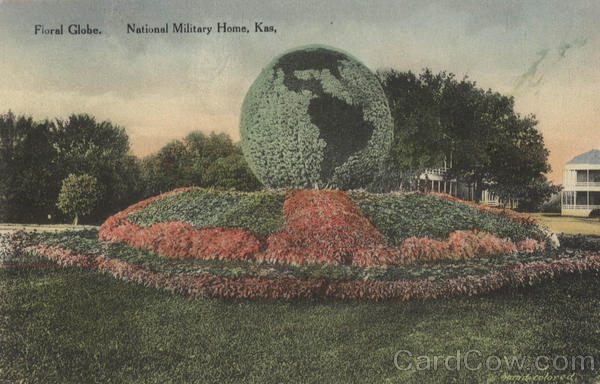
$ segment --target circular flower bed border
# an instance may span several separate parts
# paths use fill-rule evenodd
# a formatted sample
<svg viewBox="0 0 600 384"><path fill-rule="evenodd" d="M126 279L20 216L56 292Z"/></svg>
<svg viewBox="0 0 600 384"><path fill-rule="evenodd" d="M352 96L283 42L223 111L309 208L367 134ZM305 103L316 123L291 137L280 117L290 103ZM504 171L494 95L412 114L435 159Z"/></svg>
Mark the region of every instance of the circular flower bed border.
<svg viewBox="0 0 600 384"><path fill-rule="evenodd" d="M106 273L125 281L133 281L146 286L165 289L171 292L190 296L255 299L290 299L329 298L345 300L393 300L400 301L482 294L504 287L530 285L566 273L593 271L600 272L600 255L590 255L582 257L567 257L549 262L537 261L524 264L508 266L482 275L445 278L422 278L410 280L382 281L368 278L348 281L312 278L301 279L293 276L283 275L278 277L252 276L226 277L205 272L197 273L187 272L176 274L165 272L155 272L144 266L105 256L81 253L59 245L51 245L24 240L22 235L12 235L20 250L32 255L42 256L63 266L87 267Z"/></svg>

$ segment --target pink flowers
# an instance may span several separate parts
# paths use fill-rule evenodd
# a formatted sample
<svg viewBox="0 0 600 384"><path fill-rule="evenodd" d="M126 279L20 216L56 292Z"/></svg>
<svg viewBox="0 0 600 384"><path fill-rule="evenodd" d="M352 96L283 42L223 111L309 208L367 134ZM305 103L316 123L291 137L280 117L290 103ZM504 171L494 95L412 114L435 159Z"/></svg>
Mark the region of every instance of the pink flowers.
<svg viewBox="0 0 600 384"><path fill-rule="evenodd" d="M186 295L216 297L256 299L293 299L324 297L346 300L396 300L400 301L449 297L453 296L481 294L506 286L517 286L530 285L540 281L554 277L559 274L589 271L600 271L600 255L594 255L583 257L564 258L551 261L539 261L504 267L484 274L454 277L436 277L390 281L367 279L345 280L334 280L314 278L301 278L283 273L275 277L245 275L237 277L227 277L205 272L172 274L168 272L156 272L142 265L137 265L103 255L97 256L82 254L70 249L57 245L35 244L25 246L25 251L42 255L64 266L84 267L93 268L112 275L117 278Z"/></svg>
<svg viewBox="0 0 600 384"><path fill-rule="evenodd" d="M314 190L298 190L292 192L283 205L286 218L286 225L283 231L270 235L267 241L268 245L264 255L264 259L273 262L284 262L298 264L320 262L338 264L353 264L363 266L388 264L393 261L387 249L387 242L385 238L348 198L342 191Z"/></svg>
<svg viewBox="0 0 600 384"><path fill-rule="evenodd" d="M527 239L517 243L517 247L520 251L531 252L542 250L546 248L546 243L543 241L539 242L535 240L531 239Z"/></svg>
<svg viewBox="0 0 600 384"><path fill-rule="evenodd" d="M398 248L399 263L410 263L416 261L431 261L444 259L459 260L496 255L522 250L530 252L537 250L541 250L545 248L545 243L531 239L527 239L517 244L508 239L499 238L494 235L487 232L471 231L463 231L461 230L450 233L447 240L443 241L427 238L422 238L412 237L404 241L402 245Z"/></svg>

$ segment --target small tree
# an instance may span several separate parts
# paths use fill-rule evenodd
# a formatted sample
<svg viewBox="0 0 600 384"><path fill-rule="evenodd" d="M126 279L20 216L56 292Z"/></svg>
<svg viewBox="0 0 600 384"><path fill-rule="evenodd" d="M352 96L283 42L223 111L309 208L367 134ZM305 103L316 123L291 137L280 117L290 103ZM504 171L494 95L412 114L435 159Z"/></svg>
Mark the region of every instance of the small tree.
<svg viewBox="0 0 600 384"><path fill-rule="evenodd" d="M63 213L74 218L73 224L77 226L79 217L90 214L99 202L102 196L102 192L98 180L94 177L87 174L78 175L70 174L62 181L62 186L58 197L57 206Z"/></svg>

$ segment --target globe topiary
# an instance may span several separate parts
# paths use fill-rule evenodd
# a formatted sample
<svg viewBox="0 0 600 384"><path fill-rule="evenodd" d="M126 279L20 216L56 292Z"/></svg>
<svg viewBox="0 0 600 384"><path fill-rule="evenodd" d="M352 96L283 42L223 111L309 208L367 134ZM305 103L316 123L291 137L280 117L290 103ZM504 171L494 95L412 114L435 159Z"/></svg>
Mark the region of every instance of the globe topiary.
<svg viewBox="0 0 600 384"><path fill-rule="evenodd" d="M241 126L242 148L250 168L265 186L273 188L296 187L330 187L344 189L365 187L380 169L389 152L393 136L393 124L386 96L377 78L367 67L351 56L339 50L323 46L309 46L293 49L274 59L260 74L249 89L242 107Z"/></svg>

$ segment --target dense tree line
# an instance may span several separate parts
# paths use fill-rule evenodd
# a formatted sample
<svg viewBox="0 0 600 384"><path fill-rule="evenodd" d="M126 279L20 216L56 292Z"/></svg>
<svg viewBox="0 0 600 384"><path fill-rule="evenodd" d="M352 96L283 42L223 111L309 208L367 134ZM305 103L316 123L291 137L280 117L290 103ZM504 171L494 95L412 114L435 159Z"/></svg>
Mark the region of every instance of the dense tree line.
<svg viewBox="0 0 600 384"><path fill-rule="evenodd" d="M182 139L170 142L157 152L142 159L131 154L129 139L124 129L107 121L99 122L89 115L73 115L66 119L35 121L30 117L14 115L10 112L0 116L0 222L64 222L85 213L84 222L96 222L140 199L179 187L191 185L248 191L260 189L261 185L249 168L243 156L239 143L233 143L229 135L192 132ZM514 111L514 99L489 90L484 90L468 79L457 80L454 75L445 73L434 74L427 69L418 75L411 72L381 71L377 73L387 97L394 122L394 142L386 166L373 184L365 187L380 190L418 187L418 175L423 168L447 165L447 177L475 185L477 197L484 187L504 199L519 199L522 209L537 209L557 188L547 181L544 174L550 171L548 153L534 115L522 116Z"/></svg>
<svg viewBox="0 0 600 384"><path fill-rule="evenodd" d="M57 205L58 196L64 179L71 175L87 175L96 179L104 199L88 213L88 220L96 221L102 218L138 198L140 194L140 186L139 167L134 156L129 153L129 140L124 129L109 122L97 122L94 118L87 115L72 115L66 120L34 122L31 117L17 117L10 112L0 116L0 171L2 176L0 183L0 221L27 222L55 222L67 219Z"/></svg>
<svg viewBox="0 0 600 384"><path fill-rule="evenodd" d="M548 155L542 136L536 127L538 123L534 115L522 116L514 111L514 99L489 90L483 90L467 78L458 81L454 75L443 72L435 74L426 68L419 76L411 72L379 71L378 75L388 99L395 126L393 147L389 165L390 169L385 171L385 175L403 180L402 176L408 174L414 177L414 170L445 165L448 169L447 178L455 178L475 186L475 197L481 196L481 190L486 189L505 199L519 199L521 209L537 209L557 188L547 181L544 174L550 171ZM394 188L394 180L390 180L389 187Z"/></svg>
<svg viewBox="0 0 600 384"><path fill-rule="evenodd" d="M228 136L223 134L206 136L199 132L193 132L184 139L171 142L156 153L141 160L131 154L129 139L124 129L107 121L99 122L89 115L72 115L66 120L43 121L35 122L31 117L17 116L9 112L0 116L0 222L65 222L79 217L85 222L98 223L113 213L142 198L181 186L193 185L242 190L254 190L262 187L247 167L238 144L234 144Z"/></svg>

